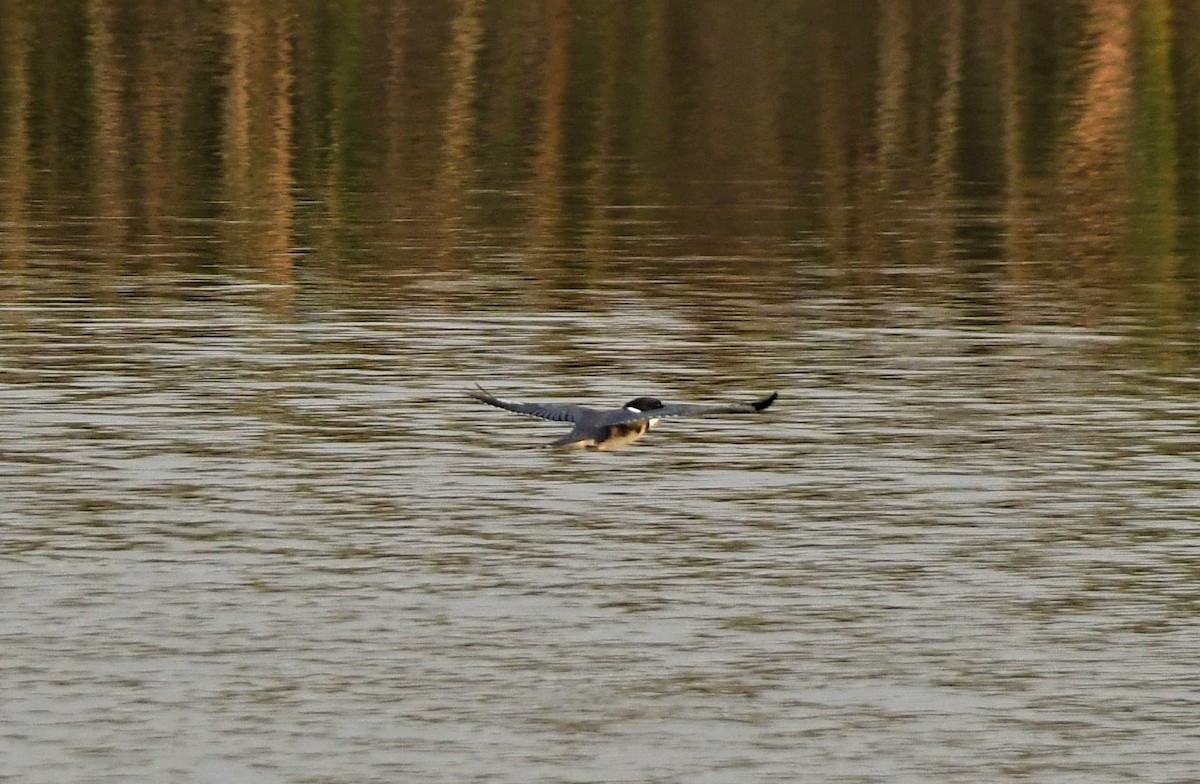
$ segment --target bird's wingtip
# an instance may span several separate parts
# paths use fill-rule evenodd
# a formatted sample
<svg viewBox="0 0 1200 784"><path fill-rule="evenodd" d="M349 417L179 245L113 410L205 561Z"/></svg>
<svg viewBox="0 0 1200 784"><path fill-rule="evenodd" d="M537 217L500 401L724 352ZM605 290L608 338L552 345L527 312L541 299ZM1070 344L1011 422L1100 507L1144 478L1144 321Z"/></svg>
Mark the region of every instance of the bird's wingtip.
<svg viewBox="0 0 1200 784"><path fill-rule="evenodd" d="M772 405L778 398L778 391L773 391L770 395L752 404L753 408L757 411L763 411Z"/></svg>

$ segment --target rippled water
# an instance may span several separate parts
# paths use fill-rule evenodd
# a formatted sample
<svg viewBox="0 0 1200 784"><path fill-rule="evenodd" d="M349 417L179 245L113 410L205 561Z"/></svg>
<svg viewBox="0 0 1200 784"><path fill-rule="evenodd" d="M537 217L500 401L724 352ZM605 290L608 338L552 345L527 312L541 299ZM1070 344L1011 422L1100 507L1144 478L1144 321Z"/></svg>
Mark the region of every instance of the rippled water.
<svg viewBox="0 0 1200 784"><path fill-rule="evenodd" d="M1200 297L1200 190L1197 186L1200 33L1189 3L727 3L112 3L6 3L0 27L0 781L24 784L163 782L412 783L1193 782L1200 767ZM640 394L698 403L781 395L762 415L669 422L624 452L566 454L538 448L564 431L469 400L476 382L506 398L618 405Z"/></svg>
<svg viewBox="0 0 1200 784"><path fill-rule="evenodd" d="M506 261L493 278L435 277L399 296L364 282L327 282L295 291L214 274L136 277L107 297L27 287L5 301L0 375L3 571L0 581L4 777L23 782L132 781L1185 781L1199 768L1197 654L1200 392L1194 366L1159 367L1121 321L1086 327L1049 299L1032 298L1029 324L1000 323L948 295L930 300L903 286L779 295L770 279L750 274L657 296L608 276L591 288L596 307L499 307L481 291L532 297ZM677 400L747 399L778 387L781 401L764 415L667 423L632 449L605 455L536 450L562 429L477 405L460 392L477 381L508 397L617 404L639 393Z"/></svg>

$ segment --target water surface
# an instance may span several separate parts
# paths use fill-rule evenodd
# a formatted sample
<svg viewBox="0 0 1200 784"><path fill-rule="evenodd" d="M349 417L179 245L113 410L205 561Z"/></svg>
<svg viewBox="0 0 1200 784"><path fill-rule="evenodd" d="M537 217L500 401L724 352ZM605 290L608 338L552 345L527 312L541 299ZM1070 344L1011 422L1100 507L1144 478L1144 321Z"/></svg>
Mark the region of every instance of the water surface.
<svg viewBox="0 0 1200 784"><path fill-rule="evenodd" d="M934 14L911 4L768 4L731 15L725 3L566 5L364 3L340 14L247 2L214 11L89 8L57 15L18 2L4 18L0 256L0 777L23 782L777 782L1190 781L1198 768L1200 406L1195 229L1195 33L1184 3L945 3ZM778 389L780 401L762 415L667 422L637 446L611 455L540 450L563 429L479 405L462 393L477 383L512 399L616 405L641 394L677 401L749 400Z"/></svg>

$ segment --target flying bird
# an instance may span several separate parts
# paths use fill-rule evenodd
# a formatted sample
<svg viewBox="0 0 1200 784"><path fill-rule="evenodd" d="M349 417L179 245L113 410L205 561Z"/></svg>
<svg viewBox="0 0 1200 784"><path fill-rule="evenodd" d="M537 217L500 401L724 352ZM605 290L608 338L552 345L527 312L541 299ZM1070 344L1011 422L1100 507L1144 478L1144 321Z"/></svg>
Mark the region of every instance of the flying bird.
<svg viewBox="0 0 1200 784"><path fill-rule="evenodd" d="M467 393L472 399L509 411L547 420L574 424L572 432L544 446L610 451L630 444L640 439L662 419L695 416L758 413L770 407L778 397L777 391L754 402L711 405L667 404L653 397L637 397L618 409L602 410L574 404L518 403L501 400L480 387Z"/></svg>

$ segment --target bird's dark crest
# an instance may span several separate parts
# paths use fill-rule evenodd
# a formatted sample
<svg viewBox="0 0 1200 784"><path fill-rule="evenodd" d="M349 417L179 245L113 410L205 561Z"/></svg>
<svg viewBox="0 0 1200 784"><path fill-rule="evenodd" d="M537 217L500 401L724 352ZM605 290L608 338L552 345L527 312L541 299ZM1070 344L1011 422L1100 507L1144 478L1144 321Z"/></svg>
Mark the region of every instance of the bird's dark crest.
<svg viewBox="0 0 1200 784"><path fill-rule="evenodd" d="M639 397L630 401L624 405L624 409L642 412L647 412L663 408L664 404L659 399L651 397Z"/></svg>

